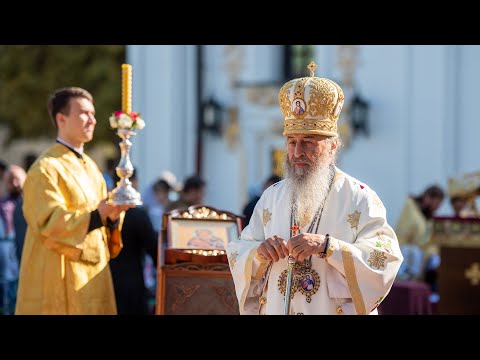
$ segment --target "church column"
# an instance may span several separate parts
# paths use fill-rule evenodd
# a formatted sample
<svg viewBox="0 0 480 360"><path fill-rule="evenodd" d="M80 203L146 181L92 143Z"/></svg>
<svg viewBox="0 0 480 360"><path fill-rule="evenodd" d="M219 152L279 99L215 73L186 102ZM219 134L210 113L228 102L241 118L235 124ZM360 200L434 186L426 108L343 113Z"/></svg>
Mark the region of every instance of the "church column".
<svg viewBox="0 0 480 360"><path fill-rule="evenodd" d="M281 81L283 58L283 45L250 45L246 47L246 57L245 68L241 75L240 80L245 83L267 83L277 81Z"/></svg>
<svg viewBox="0 0 480 360"><path fill-rule="evenodd" d="M480 132L478 89L480 81L480 69L478 65L480 57L480 46L476 45L461 45L455 47L457 52L456 57L456 66L454 71L457 77L457 88L453 87L450 101L454 110L454 117L449 120L456 125L457 138L456 138L458 153L458 168L456 169L460 174L480 171L480 165L478 159L478 155L480 152L480 143L478 139Z"/></svg>
<svg viewBox="0 0 480 360"><path fill-rule="evenodd" d="M445 143L445 137L451 130L447 123L456 121L455 117L451 118L452 113L448 114L451 101L449 97L448 46L417 46L412 46L412 66L410 74L411 106L408 134L409 163L410 184L420 191L430 184L437 183L446 187L448 174L449 162L446 155L453 152L452 141ZM424 84L430 84L428 90Z"/></svg>
<svg viewBox="0 0 480 360"><path fill-rule="evenodd" d="M139 173L139 178L142 188L153 181L165 170L170 170L181 180L195 171L196 121L196 89L194 85L196 70L195 63L195 46L189 45L132 45L127 47L127 62L132 64L133 72L132 82L133 92L133 110L141 112L147 126L132 139L132 161Z"/></svg>
<svg viewBox="0 0 480 360"><path fill-rule="evenodd" d="M239 102L239 119L241 129L243 166L242 186L245 194L248 188L265 180L270 174L272 170L271 159L272 150L284 144L284 140L281 134L282 123L282 116L277 99L279 90L283 82L283 45L253 45L246 48L246 66L240 77L241 84ZM245 197L244 202L249 199Z"/></svg>

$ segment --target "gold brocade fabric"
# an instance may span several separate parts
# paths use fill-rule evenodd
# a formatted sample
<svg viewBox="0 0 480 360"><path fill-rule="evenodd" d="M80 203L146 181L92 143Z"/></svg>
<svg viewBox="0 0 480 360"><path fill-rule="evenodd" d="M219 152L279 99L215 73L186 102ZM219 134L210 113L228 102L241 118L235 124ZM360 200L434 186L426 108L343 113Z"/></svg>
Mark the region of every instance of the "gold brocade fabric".
<svg viewBox="0 0 480 360"><path fill-rule="evenodd" d="M400 245L407 244L413 244L418 245L420 249L424 249L430 238L432 229L431 224L425 217L413 199L410 196L406 201L398 221L395 231Z"/></svg>
<svg viewBox="0 0 480 360"><path fill-rule="evenodd" d="M116 314L116 306L109 264L110 256L108 248L109 233L104 226L87 233L90 220L90 214L107 195L106 185L102 175L94 161L84 154L82 159L77 158L74 153L62 144L56 143L44 152L30 169L24 186L24 197L23 210L28 226L22 256L17 299L16 314Z"/></svg>

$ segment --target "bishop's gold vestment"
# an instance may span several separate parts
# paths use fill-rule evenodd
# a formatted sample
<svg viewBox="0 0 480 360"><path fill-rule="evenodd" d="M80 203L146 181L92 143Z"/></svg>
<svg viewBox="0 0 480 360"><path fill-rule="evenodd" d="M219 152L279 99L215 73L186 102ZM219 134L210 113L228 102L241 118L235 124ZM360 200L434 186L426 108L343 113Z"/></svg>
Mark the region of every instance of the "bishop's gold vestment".
<svg viewBox="0 0 480 360"><path fill-rule="evenodd" d="M121 237L116 237L118 244L111 244L111 233L104 225L87 233L92 211L96 209L100 201L106 198L107 192L105 181L96 163L84 153L83 159L77 158L76 154L61 143L56 143L44 152L30 168L23 189L24 198L23 211L28 226L21 261L16 310L16 314L116 314L116 305L112 280L108 261L117 255L121 248ZM119 229L121 229L124 213L121 214ZM110 253L109 248L116 249Z"/></svg>

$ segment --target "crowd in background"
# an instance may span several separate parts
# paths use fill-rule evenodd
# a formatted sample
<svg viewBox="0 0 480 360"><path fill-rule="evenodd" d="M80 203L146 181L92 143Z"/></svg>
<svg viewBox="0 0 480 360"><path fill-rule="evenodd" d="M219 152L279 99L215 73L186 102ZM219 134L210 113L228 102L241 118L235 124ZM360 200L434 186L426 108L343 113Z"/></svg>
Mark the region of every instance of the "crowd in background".
<svg viewBox="0 0 480 360"><path fill-rule="evenodd" d="M204 203L205 193L207 184L202 177L195 175L189 176L181 183L171 171L165 171L142 192L143 205L129 210L126 215L122 232L124 247L118 257L110 261L118 310L118 314L153 314L155 305L158 238L162 225L162 217L165 212ZM453 217L478 217L478 213L466 197L450 194L437 185L430 185L421 194L408 196L395 229L405 259L398 274L398 280L419 281L427 283L432 291L431 302L438 302L438 289L437 272L441 262L438 248L429 242L432 229L432 219L446 197L448 197ZM35 154L28 154L25 158L23 166L0 161L0 314L13 314L15 309L16 293L23 242L27 225L22 213L22 189L28 169L35 159ZM260 184L256 190L252 190L241 214L244 218L244 226L248 225L253 210L263 191L271 185L281 180L279 176L271 175ZM109 191L113 189L119 179L115 173L116 159L108 159L103 174ZM134 187L138 190L138 175L135 171L130 179Z"/></svg>
<svg viewBox="0 0 480 360"><path fill-rule="evenodd" d="M429 301L434 304L440 301L439 290L438 273L441 262L441 256L439 245L433 239L434 218L446 197L448 198L451 211L449 217L456 219L479 218L480 214L476 208L475 197L470 194L460 194L450 189L446 190L437 185L430 185L421 193L417 195L409 195L406 199L395 229L396 233L404 259L397 275L397 280L424 282L429 286L430 292ZM453 179L449 179L451 184Z"/></svg>

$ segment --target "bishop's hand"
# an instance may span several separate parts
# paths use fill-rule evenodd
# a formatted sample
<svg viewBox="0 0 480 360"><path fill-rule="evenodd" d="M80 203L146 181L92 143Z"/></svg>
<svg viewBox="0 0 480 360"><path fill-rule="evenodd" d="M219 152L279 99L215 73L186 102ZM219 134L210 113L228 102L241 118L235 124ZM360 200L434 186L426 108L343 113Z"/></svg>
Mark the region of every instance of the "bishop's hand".
<svg viewBox="0 0 480 360"><path fill-rule="evenodd" d="M257 255L262 261L269 262L271 261L276 262L283 259L289 255L286 245L286 241L282 238L276 235L274 235L261 243L257 250Z"/></svg>
<svg viewBox="0 0 480 360"><path fill-rule="evenodd" d="M301 234L294 236L290 239L288 241L286 246L288 253L292 255L295 260L302 261L312 255L321 253L323 251L325 243L325 235L305 233L301 233Z"/></svg>

